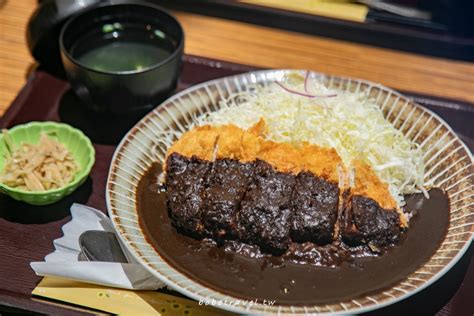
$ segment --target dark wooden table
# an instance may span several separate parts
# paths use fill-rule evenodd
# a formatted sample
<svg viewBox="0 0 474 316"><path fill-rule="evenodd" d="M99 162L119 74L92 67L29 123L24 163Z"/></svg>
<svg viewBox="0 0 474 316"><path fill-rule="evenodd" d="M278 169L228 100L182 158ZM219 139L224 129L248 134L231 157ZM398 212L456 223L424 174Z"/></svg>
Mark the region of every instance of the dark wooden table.
<svg viewBox="0 0 474 316"><path fill-rule="evenodd" d="M433 95L467 101L474 102L474 63L456 61L419 55L360 44L342 40L338 40L245 23L181 12L174 12L184 29L186 37L185 53L267 68L284 68L307 69L337 75L364 79L378 82L395 89ZM33 61L27 49L25 38L25 30L28 19L36 7L38 0L8 0L0 9L0 115L6 110L23 85Z"/></svg>

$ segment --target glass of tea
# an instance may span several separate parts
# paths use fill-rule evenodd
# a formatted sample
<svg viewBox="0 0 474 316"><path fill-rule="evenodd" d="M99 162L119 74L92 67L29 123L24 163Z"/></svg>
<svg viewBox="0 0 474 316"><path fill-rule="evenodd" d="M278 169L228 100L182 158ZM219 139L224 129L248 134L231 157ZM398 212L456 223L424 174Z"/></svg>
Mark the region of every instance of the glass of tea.
<svg viewBox="0 0 474 316"><path fill-rule="evenodd" d="M147 112L164 100L176 87L181 68L184 43L184 33L177 20L161 8L153 4L139 1L122 1L106 1L79 14L68 21L63 27L59 38L62 61L69 81L76 94L93 110L121 115L127 115Z"/></svg>

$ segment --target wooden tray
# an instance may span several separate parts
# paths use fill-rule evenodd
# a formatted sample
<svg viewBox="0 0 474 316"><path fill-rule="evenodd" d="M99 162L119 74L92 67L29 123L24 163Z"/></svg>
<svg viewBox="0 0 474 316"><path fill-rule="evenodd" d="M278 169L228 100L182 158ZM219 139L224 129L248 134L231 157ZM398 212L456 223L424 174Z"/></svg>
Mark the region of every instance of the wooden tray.
<svg viewBox="0 0 474 316"><path fill-rule="evenodd" d="M0 127L4 128L31 121L62 121L80 128L93 140L96 151L96 163L87 181L70 196L55 204L41 207L28 205L15 201L4 195L0 197L0 313L13 311L10 306L30 311L52 314L82 315L87 313L71 309L66 305L49 302L31 297L31 292L41 278L36 275L28 264L32 261L40 261L53 250L52 241L62 235L61 226L70 220L69 207L75 202L89 205L105 212L105 184L110 162L117 143L128 128L127 123L90 115L72 93L67 83L41 71L36 71L31 76L25 86L0 121ZM398 315L416 310L427 314L452 315L466 315L474 311L474 301L471 296L474 291L474 262L472 262L473 246L454 268L429 288L406 300L369 314L384 315ZM427 96L415 95L406 93L418 102L441 115L454 129L472 150L474 149L474 130L471 125L474 120L474 105L450 100L443 100ZM186 56L179 90L201 82L220 77L255 70L251 67L192 56Z"/></svg>

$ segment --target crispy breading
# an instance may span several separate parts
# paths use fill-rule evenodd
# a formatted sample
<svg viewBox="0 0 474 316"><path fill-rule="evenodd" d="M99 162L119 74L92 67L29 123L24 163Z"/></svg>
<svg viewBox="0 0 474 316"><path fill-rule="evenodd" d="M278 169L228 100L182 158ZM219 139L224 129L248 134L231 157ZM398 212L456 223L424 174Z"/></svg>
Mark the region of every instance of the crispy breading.
<svg viewBox="0 0 474 316"><path fill-rule="evenodd" d="M373 199L379 202L380 206L387 209L395 209L397 206L394 200L392 199L388 189L388 185L380 180L371 167L365 163L358 160L352 161L352 166L355 172L355 186L351 189L353 194L365 196Z"/></svg>
<svg viewBox="0 0 474 316"><path fill-rule="evenodd" d="M257 155L258 159L265 161L274 167L278 171L287 173L298 174L302 169L302 164L298 160L299 153L298 149L291 145L286 143L278 143L271 141L266 141L262 140L260 150Z"/></svg>
<svg viewBox="0 0 474 316"><path fill-rule="evenodd" d="M243 162L249 162L254 161L257 157L262 148L261 148L264 143L261 137L257 137L257 136L251 133L243 133L242 136L240 146L241 146L240 151L240 160Z"/></svg>
<svg viewBox="0 0 474 316"><path fill-rule="evenodd" d="M219 136L216 144L217 146L217 158L229 158L233 159L242 160L242 138L244 133L246 133L244 130L234 125L226 125L224 126L216 127L219 131Z"/></svg>
<svg viewBox="0 0 474 316"><path fill-rule="evenodd" d="M200 126L202 127L197 127L190 131L183 134L178 141L177 141L170 147L168 151L167 156L171 153L175 152L179 153L184 156L189 157L195 156L202 159L207 160L212 160L213 156L213 149L220 131L210 126Z"/></svg>
<svg viewBox="0 0 474 316"><path fill-rule="evenodd" d="M368 197L378 202L381 207L385 209L396 209L399 213L402 226L407 227L408 225L408 220L403 212L397 208L396 202L391 195L389 191L388 185L379 178L371 167L365 163L359 160L352 161L352 168L354 168L355 178L355 184L351 191L352 194L364 196Z"/></svg>
<svg viewBox="0 0 474 316"><path fill-rule="evenodd" d="M265 136L268 130L267 126L264 119L262 118L260 118L260 120L248 129L247 132L256 136Z"/></svg>
<svg viewBox="0 0 474 316"><path fill-rule="evenodd" d="M263 139L266 128L265 121L261 120L247 131L232 124L214 127L208 126L198 127L182 135L180 139L171 146L168 153L176 152L188 157L195 156L201 159L208 160L215 158L228 158L235 159L245 162L254 161L258 159L266 161L282 172L288 172L296 174L302 171L310 171L316 175L323 177L334 182L338 182L337 165L342 164L342 160L333 148L324 148L306 143L299 147L284 143L279 143Z"/></svg>
<svg viewBox="0 0 474 316"><path fill-rule="evenodd" d="M310 171L314 174L337 183L339 178L337 170L337 165L343 166L342 159L334 148L326 148L313 145L308 143L304 143L299 151L300 162L302 166L302 170Z"/></svg>

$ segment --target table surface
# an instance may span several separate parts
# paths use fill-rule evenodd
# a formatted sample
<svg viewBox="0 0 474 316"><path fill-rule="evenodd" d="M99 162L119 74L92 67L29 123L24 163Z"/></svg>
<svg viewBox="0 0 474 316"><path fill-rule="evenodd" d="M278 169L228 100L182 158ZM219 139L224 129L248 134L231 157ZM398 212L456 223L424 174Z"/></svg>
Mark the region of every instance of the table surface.
<svg viewBox="0 0 474 316"><path fill-rule="evenodd" d="M185 29L186 37L185 53L262 67L277 68L303 68L338 75L361 78L381 83L396 89L474 102L474 63L470 63L429 57L318 37L219 19L184 13L175 13ZM3 4L0 8L0 115L4 112L23 85L34 64L25 44L25 28L29 17L36 6L36 0L0 0Z"/></svg>

